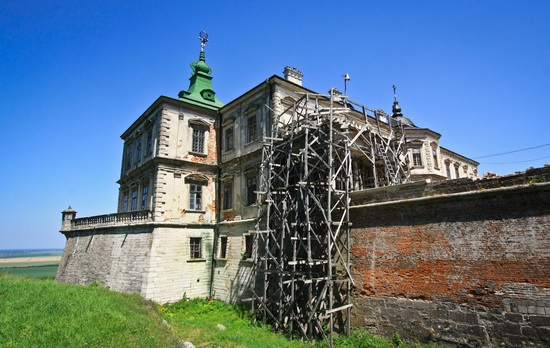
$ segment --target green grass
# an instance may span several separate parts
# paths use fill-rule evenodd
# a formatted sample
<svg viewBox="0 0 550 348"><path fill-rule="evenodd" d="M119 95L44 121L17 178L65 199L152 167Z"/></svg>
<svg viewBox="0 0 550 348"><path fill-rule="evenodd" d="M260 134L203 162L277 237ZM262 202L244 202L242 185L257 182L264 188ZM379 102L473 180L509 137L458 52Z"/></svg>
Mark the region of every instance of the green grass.
<svg viewBox="0 0 550 348"><path fill-rule="evenodd" d="M189 341L197 347L240 347L327 347L323 341L316 344L289 339L272 331L270 327L251 322L246 310L218 301L196 300L183 300L175 304L159 306L136 295L121 294L96 285L86 286L57 283L51 280L24 278L0 274L0 347L146 347L150 348L178 347L178 342ZM421 345L407 345L396 335L392 341L373 336L363 330L353 332L351 337L336 337L334 347L370 347L374 348L417 347ZM224 325L225 330L218 329L218 324Z"/></svg>
<svg viewBox="0 0 550 348"><path fill-rule="evenodd" d="M120 294L98 286L82 286L56 283L50 280L41 280L0 275L0 347L176 347L176 340L168 326L162 324L162 319L152 306L138 296Z"/></svg>
<svg viewBox="0 0 550 348"><path fill-rule="evenodd" d="M176 334L185 341L190 341L197 347L225 347L229 348L244 347L314 347L311 344L297 340L288 340L285 336L275 333L267 326L253 323L249 318L246 310L218 301L209 301L196 299L187 301L183 300L173 305L167 305L160 308L167 321L173 326ZM217 328L219 323L227 329L221 330ZM326 347L325 343L315 347Z"/></svg>
<svg viewBox="0 0 550 348"><path fill-rule="evenodd" d="M22 277L37 278L49 278L53 279L56 274L58 266L58 262L57 264L49 264L37 266L21 267L4 267L0 268L0 273L5 273Z"/></svg>

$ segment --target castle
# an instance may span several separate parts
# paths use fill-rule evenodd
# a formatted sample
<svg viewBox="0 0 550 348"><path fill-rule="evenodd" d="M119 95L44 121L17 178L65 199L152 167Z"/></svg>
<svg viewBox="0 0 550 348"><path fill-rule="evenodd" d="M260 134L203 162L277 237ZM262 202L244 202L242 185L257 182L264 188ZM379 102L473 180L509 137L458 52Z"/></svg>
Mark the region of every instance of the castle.
<svg viewBox="0 0 550 348"><path fill-rule="evenodd" d="M332 329L346 330L352 321L353 293L359 283L355 266L361 258L358 234L353 235L355 219L362 222L352 207L366 204L365 197L386 192L373 201L382 204L394 188L406 192L412 187L478 180L477 162L439 145L440 133L418 126L404 116L396 97L390 114L358 104L333 87L325 95L302 87L302 72L286 66L283 77L273 75L236 99L224 105L214 92L211 73L205 55L206 33L201 33L201 49L198 62L193 62L189 88L180 92L177 98L161 96L121 135L124 144L117 213L80 218L71 207L63 211L61 231L67 239L56 281L85 284L96 281L116 291L140 293L143 297L162 303L175 302L184 297L211 297L233 303L248 303L261 315L280 329L300 332L306 337L323 334L321 324L328 323ZM366 284L360 294L371 291Z"/></svg>

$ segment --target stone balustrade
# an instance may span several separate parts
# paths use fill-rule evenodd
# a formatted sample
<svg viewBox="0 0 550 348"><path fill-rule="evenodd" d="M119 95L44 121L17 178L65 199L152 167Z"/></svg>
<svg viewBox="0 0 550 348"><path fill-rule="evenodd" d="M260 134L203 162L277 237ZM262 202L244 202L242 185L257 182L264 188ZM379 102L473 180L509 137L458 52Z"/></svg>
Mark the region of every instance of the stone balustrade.
<svg viewBox="0 0 550 348"><path fill-rule="evenodd" d="M118 213L100 215L88 217L78 218L71 221L71 230L87 229L108 226L126 225L130 224L150 222L153 221L152 211L148 210L140 210L142 211L137 211Z"/></svg>

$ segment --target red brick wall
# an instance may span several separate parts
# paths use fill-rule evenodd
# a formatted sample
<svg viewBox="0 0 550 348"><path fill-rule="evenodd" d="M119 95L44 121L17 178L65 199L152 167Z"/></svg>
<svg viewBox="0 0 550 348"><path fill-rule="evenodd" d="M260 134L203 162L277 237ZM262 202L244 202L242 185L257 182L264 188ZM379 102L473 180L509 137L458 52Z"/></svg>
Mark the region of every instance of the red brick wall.
<svg viewBox="0 0 550 348"><path fill-rule="evenodd" d="M454 193L443 193L394 201L400 194L392 192L394 202L376 203L350 209L353 223L352 240L352 254L353 274L356 285L354 319L356 325L369 325L385 335L398 330L406 337L424 340L437 340L474 346L492 343L522 346L524 341L545 346L544 340L550 337L550 300L550 187L547 183L456 193L456 183L448 183ZM392 317L389 306L403 309ZM423 303L422 310L415 310L413 303ZM410 320L402 316L403 311L410 311ZM450 318L464 318L457 321Z"/></svg>

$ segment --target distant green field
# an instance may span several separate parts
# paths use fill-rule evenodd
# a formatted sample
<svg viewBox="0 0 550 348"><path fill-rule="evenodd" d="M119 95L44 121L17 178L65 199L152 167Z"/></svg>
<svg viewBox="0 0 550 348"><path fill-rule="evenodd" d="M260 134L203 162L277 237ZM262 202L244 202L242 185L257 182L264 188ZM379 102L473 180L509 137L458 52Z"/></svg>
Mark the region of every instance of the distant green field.
<svg viewBox="0 0 550 348"><path fill-rule="evenodd" d="M57 256L61 256L63 251L61 250L0 250L0 258L9 258L32 257L40 257Z"/></svg>
<svg viewBox="0 0 550 348"><path fill-rule="evenodd" d="M23 277L34 278L50 278L55 277L59 263L59 260L41 260L38 258L45 258L60 257L62 253L62 250L50 250L46 249L36 250L21 250L0 250L0 259L12 259L17 262L0 262L0 273L6 273Z"/></svg>
<svg viewBox="0 0 550 348"><path fill-rule="evenodd" d="M58 264L49 264L47 265L36 266L26 267L10 267L0 268L0 273L5 273L18 276L30 278L51 278L55 277L58 268Z"/></svg>

